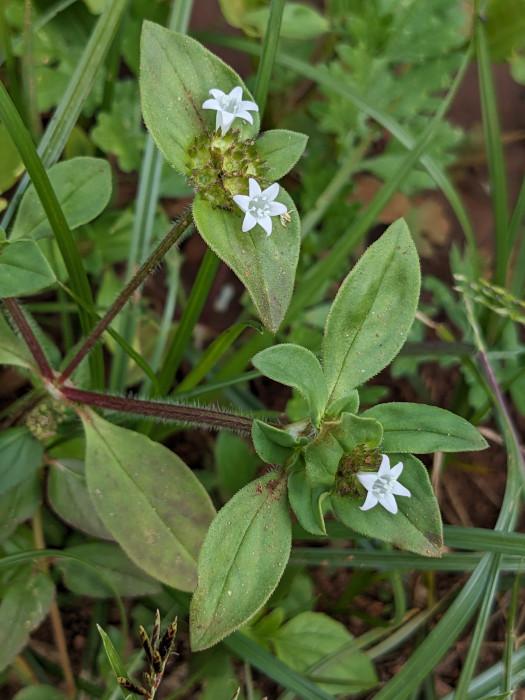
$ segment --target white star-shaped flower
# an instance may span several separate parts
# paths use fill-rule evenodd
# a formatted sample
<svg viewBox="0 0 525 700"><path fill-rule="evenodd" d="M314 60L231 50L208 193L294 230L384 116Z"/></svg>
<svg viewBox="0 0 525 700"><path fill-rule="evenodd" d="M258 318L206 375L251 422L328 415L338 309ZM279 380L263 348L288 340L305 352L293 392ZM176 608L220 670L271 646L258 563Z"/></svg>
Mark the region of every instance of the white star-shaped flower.
<svg viewBox="0 0 525 700"><path fill-rule="evenodd" d="M400 462L390 469L390 460L387 455L382 455L382 461L377 473L358 473L357 478L368 491L365 502L360 508L362 510L368 510L374 507L378 503L391 513L395 514L399 511L394 496L411 497L411 492L397 481L403 470L403 464Z"/></svg>
<svg viewBox="0 0 525 700"><path fill-rule="evenodd" d="M228 95L218 89L212 89L208 92L214 97L205 101L202 106L205 109L213 109L217 110L216 121L216 131L220 126L222 134L227 132L235 118L239 117L248 121L253 124L253 118L249 111L258 111L259 109L257 104L251 101L242 100L242 87L236 86Z"/></svg>
<svg viewBox="0 0 525 700"><path fill-rule="evenodd" d="M274 201L279 191L279 185L275 182L262 192L258 183L253 178L249 178L249 195L235 195L233 198L236 204L245 212L245 216L242 226L242 232L250 231L257 223L263 228L268 236L272 233L272 222L270 217L284 215L287 211L287 207L283 204Z"/></svg>

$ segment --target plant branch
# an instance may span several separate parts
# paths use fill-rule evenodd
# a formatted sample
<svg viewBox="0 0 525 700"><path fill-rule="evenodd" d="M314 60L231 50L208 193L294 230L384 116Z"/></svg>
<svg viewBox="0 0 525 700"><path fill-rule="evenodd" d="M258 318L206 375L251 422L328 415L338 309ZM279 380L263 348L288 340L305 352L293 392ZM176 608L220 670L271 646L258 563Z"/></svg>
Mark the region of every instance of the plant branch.
<svg viewBox="0 0 525 700"><path fill-rule="evenodd" d="M53 371L33 331L16 299L11 297L3 300L14 322L18 328L35 360L42 375L46 380L53 380Z"/></svg>
<svg viewBox="0 0 525 700"><path fill-rule="evenodd" d="M109 410L127 413L157 419L183 423L191 423L198 426L224 429L251 434L252 422L251 418L202 407L189 406L138 399L130 397L119 397L96 393L65 386L61 388L61 393L71 401Z"/></svg>
<svg viewBox="0 0 525 700"><path fill-rule="evenodd" d="M57 386L62 386L72 374L79 364L95 345L117 315L125 305L132 295L145 280L174 244L180 241L191 224L191 213L188 212L175 224L167 235L124 288L108 311L97 324L86 340L64 370L58 379Z"/></svg>

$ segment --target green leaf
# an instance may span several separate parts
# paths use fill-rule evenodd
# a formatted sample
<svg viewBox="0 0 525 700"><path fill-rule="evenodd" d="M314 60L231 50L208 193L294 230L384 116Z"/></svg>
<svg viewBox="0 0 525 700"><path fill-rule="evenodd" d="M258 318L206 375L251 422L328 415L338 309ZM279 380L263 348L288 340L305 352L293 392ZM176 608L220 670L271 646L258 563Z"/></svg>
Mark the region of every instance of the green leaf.
<svg viewBox="0 0 525 700"><path fill-rule="evenodd" d="M47 493L50 504L57 514L66 522L75 528L102 539L113 539L112 535L99 517L87 488L84 463L75 459L62 458L54 461L50 468L47 484Z"/></svg>
<svg viewBox="0 0 525 700"><path fill-rule="evenodd" d="M341 458L345 453L349 453L359 445L365 445L370 448L376 447L380 442L383 434L381 425L376 420L356 416L351 414L343 413L338 421L323 422L319 434L306 448L305 453L307 480L311 488L328 486L333 483Z"/></svg>
<svg viewBox="0 0 525 700"><path fill-rule="evenodd" d="M27 642L30 633L37 627L47 614L54 598L55 590L53 583L48 575L35 569L31 565L20 568L9 584L3 591L2 601L0 605L0 672L4 669L21 650Z"/></svg>
<svg viewBox="0 0 525 700"><path fill-rule="evenodd" d="M42 464L43 452L43 445L31 433L26 426L18 426L5 430L0 436L0 494L20 484L27 479L32 477Z"/></svg>
<svg viewBox="0 0 525 700"><path fill-rule="evenodd" d="M248 483L255 477L257 467L260 465L260 458L244 440L230 433L220 432L215 445L215 465L222 488L229 498Z"/></svg>
<svg viewBox="0 0 525 700"><path fill-rule="evenodd" d="M37 292L49 286L55 282L55 275L44 255L34 240L18 240L13 242L9 242L0 247L0 298L20 296Z"/></svg>
<svg viewBox="0 0 525 700"><path fill-rule="evenodd" d="M97 624L97 628L102 639L105 651L110 664L117 678L120 677L129 679L129 677L125 666L119 654L110 638L100 625Z"/></svg>
<svg viewBox="0 0 525 700"><path fill-rule="evenodd" d="M9 189L16 181L24 169L24 166L18 150L14 144L4 123L0 122L0 152L2 155L2 167L0 173L0 194Z"/></svg>
<svg viewBox="0 0 525 700"><path fill-rule="evenodd" d="M140 85L142 112L147 128L165 159L179 172L190 174L186 163L188 151L196 136L206 131L211 132L215 129L216 111L202 109L203 103L210 98L209 89L219 89L228 94L236 86L242 86L244 100L254 101L240 77L234 71L198 42L185 35L173 32L146 20L143 25L141 41L141 58ZM233 128L240 130L239 140L251 139L258 133L260 122L258 113L252 113L253 125L244 120L236 119Z"/></svg>
<svg viewBox="0 0 525 700"><path fill-rule="evenodd" d="M266 349L256 354L252 359L252 364L264 375L276 381L296 389L302 394L309 404L311 420L314 426L318 427L328 400L328 391L322 369L319 361L311 351L301 346L293 344L281 344Z"/></svg>
<svg viewBox="0 0 525 700"><path fill-rule="evenodd" d="M36 371L34 361L31 354L26 345L14 332L5 318L0 312L0 364L19 366Z"/></svg>
<svg viewBox="0 0 525 700"><path fill-rule="evenodd" d="M77 228L98 216L108 204L112 188L110 167L108 162L99 158L79 157L58 163L48 170L49 179L70 229ZM10 240L14 241L24 237L38 239L52 235L52 230L33 184L24 193L16 219Z"/></svg>
<svg viewBox="0 0 525 700"><path fill-rule="evenodd" d="M243 233L240 213L214 209L200 194L194 198L193 213L198 230L208 245L234 272L247 289L259 316L268 330L273 333L278 330L291 300L300 246L300 221L291 198L281 187L276 201L283 203L291 213L291 221L285 226L280 223L279 217L272 217L273 230L269 238L260 226L256 225L251 231Z"/></svg>
<svg viewBox="0 0 525 700"><path fill-rule="evenodd" d="M306 470L303 468L291 473L288 480L288 487L290 504L301 526L309 532L315 535L326 535L326 529L323 515L322 504L328 495L327 486L316 487L312 488L308 483L306 476Z"/></svg>
<svg viewBox="0 0 525 700"><path fill-rule="evenodd" d="M306 135L296 132L285 130L272 130L264 133L255 141L256 148L262 158L266 161L265 166L269 168L265 175L267 179L273 182L279 180L290 171L297 162L303 153L307 143L308 139Z"/></svg>
<svg viewBox="0 0 525 700"><path fill-rule="evenodd" d="M214 515L214 510L207 493L190 469L171 451L144 435L113 425L89 410L82 417L87 442L86 473L88 488L99 516L132 561L154 578L181 590L192 591L197 581L196 570L198 553L208 527Z"/></svg>
<svg viewBox="0 0 525 700"><path fill-rule="evenodd" d="M319 11L305 4L296 2L286 2L283 12L280 35L283 37L298 40L307 40L316 38L329 30L329 22ZM262 7L262 8L250 11L242 15L242 26L248 34L264 35L268 23L270 7Z"/></svg>
<svg viewBox="0 0 525 700"><path fill-rule="evenodd" d="M271 472L241 489L220 511L210 527L199 556L198 575L198 586L191 603L190 612L191 645L194 651L210 647L248 621L265 603L277 585L284 571L289 556L291 543L291 525L285 479L276 472Z"/></svg>
<svg viewBox="0 0 525 700"><path fill-rule="evenodd" d="M121 596L130 596L157 595L161 589L160 583L151 578L135 565L124 553L118 545L106 542L91 542L64 549L65 553L73 555L99 568ZM58 560L57 566L64 575L65 582L68 588L79 595L98 597L113 597L115 592L97 572L71 559Z"/></svg>
<svg viewBox="0 0 525 700"><path fill-rule="evenodd" d="M352 390L350 393L342 396L336 401L331 403L329 409L326 414L326 418L338 418L343 412L346 413L356 414L358 410L360 401L360 396L357 390ZM370 389L370 387L366 387L365 389Z"/></svg>
<svg viewBox="0 0 525 700"><path fill-rule="evenodd" d="M380 448L386 452L430 453L437 451L449 452L483 450L489 445L475 427L463 418L441 408L408 402L406 403L390 403L376 405L362 414L378 421L383 425L383 440Z"/></svg>
<svg viewBox="0 0 525 700"><path fill-rule="evenodd" d="M323 346L324 370L330 392L330 401L334 402L372 377L391 362L404 343L414 318L419 297L420 271L417 253L405 222L399 220L390 226L378 241L369 247L342 284L332 306L326 325Z"/></svg>
<svg viewBox="0 0 525 700"><path fill-rule="evenodd" d="M442 544L442 527L438 503L433 493L426 469L420 461L411 455L403 454L388 455L393 466L400 460L404 466L399 482L411 492L411 497L397 497L398 513L394 515L390 513L379 504L367 511L360 510L365 498L354 499L348 495L332 494L331 499L334 513L346 526L363 535L387 542L403 549L427 556L441 556Z"/></svg>
<svg viewBox="0 0 525 700"><path fill-rule="evenodd" d="M26 687L14 696L13 700L68 700L67 696L60 691L50 686L41 684L39 685L34 685Z"/></svg>
<svg viewBox="0 0 525 700"><path fill-rule="evenodd" d="M40 481L35 474L32 478L26 479L21 483L13 487L0 495L0 543L4 542L12 533L20 523L26 520L34 515L40 502L41 496Z"/></svg>
<svg viewBox="0 0 525 700"><path fill-rule="evenodd" d="M323 613L306 611L299 614L285 624L277 631L272 640L277 656L294 669L315 678L320 687L333 694L347 693L356 693L370 688L376 684L378 679L373 665L366 654L358 649L352 636L342 624Z"/></svg>
<svg viewBox="0 0 525 700"><path fill-rule="evenodd" d="M288 433L275 427L258 420L254 419L252 426L252 438L255 450L262 460L267 463L281 466L285 464L293 454L293 449L296 444L295 439Z"/></svg>

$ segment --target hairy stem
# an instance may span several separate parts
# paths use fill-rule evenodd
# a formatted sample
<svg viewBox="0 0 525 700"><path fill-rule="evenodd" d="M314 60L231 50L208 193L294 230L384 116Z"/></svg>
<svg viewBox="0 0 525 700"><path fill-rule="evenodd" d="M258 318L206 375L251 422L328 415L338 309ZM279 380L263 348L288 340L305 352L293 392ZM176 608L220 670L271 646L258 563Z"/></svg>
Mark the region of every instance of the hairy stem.
<svg viewBox="0 0 525 700"><path fill-rule="evenodd" d="M18 328L35 360L42 375L46 380L53 380L53 371L36 337L16 299L12 298L4 298L4 302L14 322Z"/></svg>
<svg viewBox="0 0 525 700"><path fill-rule="evenodd" d="M171 247L182 238L186 230L191 224L191 214L187 212L173 227L168 234L139 269L135 275L124 288L110 308L98 323L59 377L57 384L59 386L63 385L94 346L133 294L149 275L166 254Z"/></svg>
<svg viewBox="0 0 525 700"><path fill-rule="evenodd" d="M129 397L120 397L101 394L82 390L66 386L61 389L61 393L69 400L78 403L115 411L139 415L150 418L199 425L236 431L250 434L252 426L251 418L223 412L213 409L143 400Z"/></svg>

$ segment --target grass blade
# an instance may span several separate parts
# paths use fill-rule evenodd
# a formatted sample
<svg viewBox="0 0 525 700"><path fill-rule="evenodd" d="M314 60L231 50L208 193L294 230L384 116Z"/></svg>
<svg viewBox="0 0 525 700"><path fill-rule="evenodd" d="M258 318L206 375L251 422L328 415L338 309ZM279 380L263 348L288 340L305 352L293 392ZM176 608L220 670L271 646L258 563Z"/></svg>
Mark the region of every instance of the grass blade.
<svg viewBox="0 0 525 700"><path fill-rule="evenodd" d="M94 324L94 315L91 311L94 305L89 282L74 240L43 164L23 123L4 86L0 83L0 116L19 151L27 171L30 176L54 234L71 281L71 286L76 295L82 300L83 304L77 306L83 331L87 335ZM98 387L103 384L103 368L101 349L90 357L93 383Z"/></svg>
<svg viewBox="0 0 525 700"><path fill-rule="evenodd" d="M277 51L279 41L280 29L285 0L272 0L271 2L269 18L262 48L262 53L258 69L254 92L254 98L259 107L261 117L264 112L275 58Z"/></svg>
<svg viewBox="0 0 525 700"><path fill-rule="evenodd" d="M492 76L489 50L487 44L485 24L480 17L476 17L474 34L476 53L478 61L479 79L484 135L484 139L487 146L487 153L494 222L496 258L495 284L505 286L509 259L512 248L512 241L509 237L507 190L502 142L497 109L497 103Z"/></svg>

